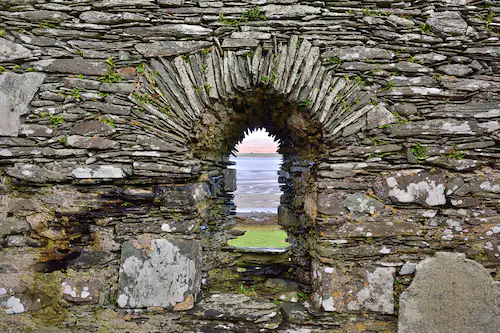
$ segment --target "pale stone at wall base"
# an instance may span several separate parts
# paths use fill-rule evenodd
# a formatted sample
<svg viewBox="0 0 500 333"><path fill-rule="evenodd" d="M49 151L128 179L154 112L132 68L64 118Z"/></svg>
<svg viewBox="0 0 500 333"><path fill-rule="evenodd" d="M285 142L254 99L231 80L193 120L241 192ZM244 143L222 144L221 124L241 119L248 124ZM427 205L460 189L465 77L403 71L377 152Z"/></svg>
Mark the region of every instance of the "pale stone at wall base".
<svg viewBox="0 0 500 333"><path fill-rule="evenodd" d="M494 282L484 267L477 262L467 259L464 254L456 253L439 252L433 257L424 260L417 265L415 278L407 290L400 296L399 324L399 333L426 333L430 332L449 333L496 333L500 332L500 283Z"/></svg>
<svg viewBox="0 0 500 333"><path fill-rule="evenodd" d="M119 307L126 308L139 308L155 306L171 309L178 305L187 302L186 309L191 308L194 304L201 285L201 243L195 240L163 239L152 239L145 236L133 240L125 242L122 246L122 252L118 296L117 302Z"/></svg>

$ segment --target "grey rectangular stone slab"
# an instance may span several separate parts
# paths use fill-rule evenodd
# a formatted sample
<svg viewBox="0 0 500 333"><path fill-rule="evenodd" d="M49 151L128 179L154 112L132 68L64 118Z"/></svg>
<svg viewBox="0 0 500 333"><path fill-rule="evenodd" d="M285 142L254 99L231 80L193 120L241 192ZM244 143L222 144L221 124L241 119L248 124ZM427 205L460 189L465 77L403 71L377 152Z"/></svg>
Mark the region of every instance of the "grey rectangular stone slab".
<svg viewBox="0 0 500 333"><path fill-rule="evenodd" d="M20 128L20 116L28 113L28 105L45 78L45 74L37 73L30 73L18 74L10 72L0 75L0 136L17 136Z"/></svg>
<svg viewBox="0 0 500 333"><path fill-rule="evenodd" d="M144 236L128 241L122 244L122 251L117 304L123 308L141 308L155 306L177 310L185 310L194 306L194 302L200 289L202 257L201 243L197 240L167 239L154 239Z"/></svg>

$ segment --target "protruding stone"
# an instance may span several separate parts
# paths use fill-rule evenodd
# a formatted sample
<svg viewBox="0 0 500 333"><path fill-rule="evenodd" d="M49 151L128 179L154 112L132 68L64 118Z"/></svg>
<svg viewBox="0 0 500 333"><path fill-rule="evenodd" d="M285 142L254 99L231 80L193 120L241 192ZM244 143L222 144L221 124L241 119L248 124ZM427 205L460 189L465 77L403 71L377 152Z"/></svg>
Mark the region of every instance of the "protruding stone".
<svg viewBox="0 0 500 333"><path fill-rule="evenodd" d="M492 279L484 267L475 261L467 259L464 254L440 252L432 258L425 259L416 266L416 275L408 289L400 297L400 304L398 328L398 333L417 333L438 332L443 333L472 332L495 333L500 332L500 284Z"/></svg>
<svg viewBox="0 0 500 333"><path fill-rule="evenodd" d="M32 54L30 50L20 44L15 43L8 40L4 38L0 38L0 61L12 61L12 60L28 58L32 57Z"/></svg>
<svg viewBox="0 0 500 333"><path fill-rule="evenodd" d="M353 47L344 47L333 49L323 53L322 57L326 59L331 57L336 56L345 61L361 61L369 59L386 59L390 60L394 57L394 53L383 49L375 48L371 48L359 46Z"/></svg>
<svg viewBox="0 0 500 333"><path fill-rule="evenodd" d="M87 121L77 123L73 128L73 132L78 135L92 136L97 135L102 135L104 136L112 134L115 130L109 125L101 121L93 120Z"/></svg>
<svg viewBox="0 0 500 333"><path fill-rule="evenodd" d="M73 147L77 148L92 149L100 149L98 150L107 149L114 149L119 147L119 143L115 141L109 139L97 137L88 137L76 135L72 135L67 137L67 145Z"/></svg>
<svg viewBox="0 0 500 333"><path fill-rule="evenodd" d="M377 312L389 314L394 313L393 285L395 268L391 267L361 268L356 268L350 267L348 274L343 267L330 267L316 262L313 266L313 280L314 292L313 299L317 306L322 308L328 312L335 312L358 311L362 309Z"/></svg>
<svg viewBox="0 0 500 333"><path fill-rule="evenodd" d="M73 177L80 179L102 179L125 178L125 173L121 167L112 165L100 165L98 166L92 166L80 167L76 168L72 171Z"/></svg>
<svg viewBox="0 0 500 333"><path fill-rule="evenodd" d="M466 21L462 17L458 11L445 11L441 12L432 12L426 22L428 25L432 26L435 30L453 35L464 35L467 29L468 25Z"/></svg>
<svg viewBox="0 0 500 333"><path fill-rule="evenodd" d="M117 304L122 308L139 308L153 306L162 307L170 309L182 303L190 303L183 309L188 309L193 306L201 286L201 245L198 240L158 239L152 239L145 236L126 242L122 245L122 253Z"/></svg>
<svg viewBox="0 0 500 333"><path fill-rule="evenodd" d="M0 136L17 136L20 128L20 116L29 112L28 106L31 100L39 88L45 78L45 74L37 73L30 73L18 74L10 72L0 75Z"/></svg>
<svg viewBox="0 0 500 333"><path fill-rule="evenodd" d="M211 42L201 41L156 41L158 42L136 44L135 47L137 51L146 57L171 56L187 53L199 50L206 47L210 47L212 44Z"/></svg>
<svg viewBox="0 0 500 333"><path fill-rule="evenodd" d="M460 64L450 64L448 65L438 66L437 70L447 75L452 76L456 76L461 77L466 76L472 73L473 71L469 66Z"/></svg>
<svg viewBox="0 0 500 333"><path fill-rule="evenodd" d="M346 198L346 205L349 210L357 212L364 213L374 214L381 210L385 207L384 203L362 194L349 194Z"/></svg>
<svg viewBox="0 0 500 333"><path fill-rule="evenodd" d="M108 64L104 61L100 61L90 60L78 57L77 58L67 59L50 59L40 60L27 65L37 70L45 72L68 73L73 74L96 75L104 75L108 69Z"/></svg>
<svg viewBox="0 0 500 333"><path fill-rule="evenodd" d="M378 104L369 112L367 114L367 128L370 129L389 124L396 123L397 121L396 117L388 110L382 104Z"/></svg>
<svg viewBox="0 0 500 333"><path fill-rule="evenodd" d="M225 320L237 322L246 322L250 324L250 327L256 327L266 329L276 329L281 323L282 319L279 308L272 302L259 299L254 299L242 294L215 294L207 297L202 300L193 311L194 315L205 319L207 318L221 320Z"/></svg>
<svg viewBox="0 0 500 333"><path fill-rule="evenodd" d="M443 171L430 172L419 170L404 170L386 177L381 178L375 182L374 186L376 193L379 197L388 197L393 203L418 203L427 206L437 206L446 204L445 190L446 188L446 177Z"/></svg>

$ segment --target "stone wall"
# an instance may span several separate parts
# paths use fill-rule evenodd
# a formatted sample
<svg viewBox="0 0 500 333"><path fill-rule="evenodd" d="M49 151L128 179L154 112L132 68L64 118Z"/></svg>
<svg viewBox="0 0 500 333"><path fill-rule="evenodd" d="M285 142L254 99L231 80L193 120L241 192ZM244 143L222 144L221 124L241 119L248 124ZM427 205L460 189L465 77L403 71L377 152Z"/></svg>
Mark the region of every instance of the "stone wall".
<svg viewBox="0 0 500 333"><path fill-rule="evenodd" d="M500 174L499 170L500 112L500 8L496 1L329 1L267 0L257 1L103 0L93 1L7 0L0 3L0 311L0 331L11 332L397 332L460 332L499 332L498 282L500 278ZM226 242L232 238L234 175L227 158L247 130L263 126L279 139L284 162L278 177L284 191L278 216L292 246L288 251L273 253L232 248Z"/></svg>

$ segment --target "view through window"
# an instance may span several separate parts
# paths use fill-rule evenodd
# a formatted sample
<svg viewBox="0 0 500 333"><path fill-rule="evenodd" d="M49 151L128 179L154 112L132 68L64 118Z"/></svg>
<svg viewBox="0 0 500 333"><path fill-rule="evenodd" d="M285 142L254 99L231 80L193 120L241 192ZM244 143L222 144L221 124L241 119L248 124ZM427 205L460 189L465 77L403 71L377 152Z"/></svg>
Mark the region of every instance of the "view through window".
<svg viewBox="0 0 500 333"><path fill-rule="evenodd" d="M244 235L230 241L228 245L243 247L276 248L282 248L290 245L286 241L286 232L281 229L277 222L277 211L280 201L281 192L277 175L282 159L281 155L277 153L278 144L265 130L259 129L248 134L240 144L236 146L237 154L231 160L236 163L235 167L237 171L237 189L235 193L236 215L238 223L235 229L245 231Z"/></svg>

